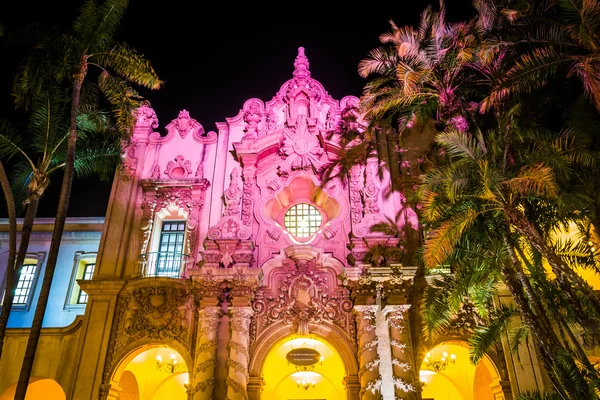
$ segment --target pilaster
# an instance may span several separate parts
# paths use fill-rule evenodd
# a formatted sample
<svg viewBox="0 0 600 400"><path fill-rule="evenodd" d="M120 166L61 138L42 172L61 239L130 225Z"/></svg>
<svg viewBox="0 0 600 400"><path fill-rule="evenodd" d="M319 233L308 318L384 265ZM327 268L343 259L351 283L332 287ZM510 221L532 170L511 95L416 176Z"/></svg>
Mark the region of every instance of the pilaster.
<svg viewBox="0 0 600 400"><path fill-rule="evenodd" d="M125 282L121 281L80 281L81 288L88 294L88 303L77 352L79 357L73 367L75 384L68 398L77 399L117 399L119 389L103 384L101 392L102 377L117 301L117 296Z"/></svg>
<svg viewBox="0 0 600 400"><path fill-rule="evenodd" d="M360 382L358 376L354 375L349 375L345 377L343 382L347 392L347 400L360 400Z"/></svg>

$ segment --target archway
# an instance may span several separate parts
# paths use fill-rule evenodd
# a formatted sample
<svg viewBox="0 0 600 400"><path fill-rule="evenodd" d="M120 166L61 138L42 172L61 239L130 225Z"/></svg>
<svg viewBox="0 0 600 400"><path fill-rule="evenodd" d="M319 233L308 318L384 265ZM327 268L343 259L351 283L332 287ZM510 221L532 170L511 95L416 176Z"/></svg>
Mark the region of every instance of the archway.
<svg viewBox="0 0 600 400"><path fill-rule="evenodd" d="M346 375L346 368L342 358L333 346L321 337L313 335L308 337L290 336L276 343L271 349L265 359L262 369L262 376L265 381L261 398L272 400L305 399L325 399L330 400L347 398L343 384L343 380ZM287 360L291 359L297 363L299 359L306 359L306 354L315 356L319 361L311 367L300 368ZM301 354L295 359L290 354Z"/></svg>
<svg viewBox="0 0 600 400"><path fill-rule="evenodd" d="M121 389L120 400L140 400L139 389L138 383L136 378L132 371L127 370L123 372L119 381L119 386Z"/></svg>
<svg viewBox="0 0 600 400"><path fill-rule="evenodd" d="M31 377L25 400L35 400L39 399L50 400L66 400L66 396L61 386L57 382L52 379L48 379L39 377ZM0 400L13 400L16 391L17 383L15 383L7 388L0 396Z"/></svg>
<svg viewBox="0 0 600 400"><path fill-rule="evenodd" d="M125 357L113 373L112 381L114 385L119 387L120 393L116 399L123 400L155 400L168 398L170 400L187 400L186 386L189 378L186 360L179 352L172 348L162 345L149 344L134 350Z"/></svg>
<svg viewBox="0 0 600 400"><path fill-rule="evenodd" d="M471 364L469 357L469 346L466 342L453 341L440 344L429 350L420 368L420 377L423 388L422 396L423 400L493 400L505 397L498 397L495 388L500 378L496 368L487 355L476 365Z"/></svg>

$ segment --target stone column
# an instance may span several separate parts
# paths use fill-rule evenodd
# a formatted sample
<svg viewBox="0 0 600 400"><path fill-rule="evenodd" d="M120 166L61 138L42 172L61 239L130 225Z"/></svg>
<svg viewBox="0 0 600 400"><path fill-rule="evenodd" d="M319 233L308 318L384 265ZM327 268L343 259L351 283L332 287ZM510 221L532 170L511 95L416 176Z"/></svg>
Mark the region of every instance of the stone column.
<svg viewBox="0 0 600 400"><path fill-rule="evenodd" d="M199 327L197 335L193 373L193 377L189 380L192 384L189 391L192 395L192 400L208 400L213 398L213 391L215 383L216 350L218 341L217 336L218 326L223 313L220 307L207 307L198 311L199 319Z"/></svg>
<svg viewBox="0 0 600 400"><path fill-rule="evenodd" d="M407 316L406 312L410 306L408 305L395 305L391 306L386 306L384 310L388 319L390 332L390 341L392 357L393 371L393 380L395 391L396 399L412 399L416 398L415 393L413 363L411 354L410 335Z"/></svg>
<svg viewBox="0 0 600 400"><path fill-rule="evenodd" d="M230 325L229 357L227 361L228 375L226 380L227 390L227 400L248 400L247 386L249 379L248 371L250 338L249 337L249 329L253 312L251 307L233 307L229 309Z"/></svg>
<svg viewBox="0 0 600 400"><path fill-rule="evenodd" d="M378 341L376 335L376 313L379 306L373 305L358 305L353 308L356 315L357 327L358 356L360 369L358 376L361 388L359 398L362 400L371 400L380 399L379 393L381 382L379 374L379 366L380 360L377 351Z"/></svg>

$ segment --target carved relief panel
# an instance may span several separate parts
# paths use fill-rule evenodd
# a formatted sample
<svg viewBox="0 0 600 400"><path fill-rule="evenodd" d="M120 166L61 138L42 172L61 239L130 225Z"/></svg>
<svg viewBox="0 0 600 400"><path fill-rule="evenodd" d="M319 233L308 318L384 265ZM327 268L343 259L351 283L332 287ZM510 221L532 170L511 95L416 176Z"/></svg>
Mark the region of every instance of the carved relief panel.
<svg viewBox="0 0 600 400"><path fill-rule="evenodd" d="M272 325L276 323L292 324L297 329L298 333L304 335L310 333L310 324L330 324L336 326L346 333L349 341L355 341L355 327L349 290L337 285L337 277L332 269L315 267L314 261L298 261L296 266L284 266L274 269L266 281L268 285L258 289L252 306L255 312L251 328L251 340L253 341Z"/></svg>
<svg viewBox="0 0 600 400"><path fill-rule="evenodd" d="M111 373L122 358L137 343L143 344L149 341L160 343L178 342L187 349L191 347L193 333L192 328L194 324L194 301L190 291L185 283L166 282L159 278L151 285L147 280L141 283L145 286L134 285L124 288L118 299L113 325L109 341L108 352L103 377L104 382L108 382Z"/></svg>

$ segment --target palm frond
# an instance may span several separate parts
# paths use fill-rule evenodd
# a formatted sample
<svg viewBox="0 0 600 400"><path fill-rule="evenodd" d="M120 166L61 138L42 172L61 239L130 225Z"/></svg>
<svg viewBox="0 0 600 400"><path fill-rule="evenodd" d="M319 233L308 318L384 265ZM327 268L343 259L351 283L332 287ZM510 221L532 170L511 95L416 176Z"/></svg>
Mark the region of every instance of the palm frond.
<svg viewBox="0 0 600 400"><path fill-rule="evenodd" d="M443 146L443 147L450 155L461 158L469 158L476 161L480 160L485 153L485 152L480 143L479 143L472 137L453 129L450 129L441 133L436 137L436 141Z"/></svg>
<svg viewBox="0 0 600 400"><path fill-rule="evenodd" d="M531 166L526 166L520 171L516 177L507 180L503 183L514 193L518 193L524 196L533 196L545 198L552 198L556 196L558 192L558 188L555 181L553 170L547 166L542 164Z"/></svg>
<svg viewBox="0 0 600 400"><path fill-rule="evenodd" d="M470 347L470 360L472 364L476 365L486 354L500 339L502 333L505 332L509 323L511 318L518 315L517 311L509 307L503 305L495 310L493 317L486 326L476 328L474 333L468 340Z"/></svg>
<svg viewBox="0 0 600 400"><path fill-rule="evenodd" d="M467 229L471 226L480 213L480 212L471 209L452 217L430 232L425 243L423 258L426 267L430 268L434 268L443 263L448 256L453 250L456 243Z"/></svg>
<svg viewBox="0 0 600 400"><path fill-rule="evenodd" d="M120 132L128 136L131 127L134 121L133 116L133 112L139 105L140 96L127 82L120 78L111 76L106 70L99 75L98 85L101 91L106 97L111 105L112 111L116 118L116 122Z"/></svg>
<svg viewBox="0 0 600 400"><path fill-rule="evenodd" d="M96 53L94 60L97 60L98 64L113 71L119 76L130 82L152 89L159 89L162 83L155 72L148 60L147 60L134 49L123 43L115 45L109 52Z"/></svg>
<svg viewBox="0 0 600 400"><path fill-rule="evenodd" d="M23 148L23 142L22 137L19 132L14 125L4 120L0 120L0 157L9 159L16 154L20 153L24 155L26 154Z"/></svg>

